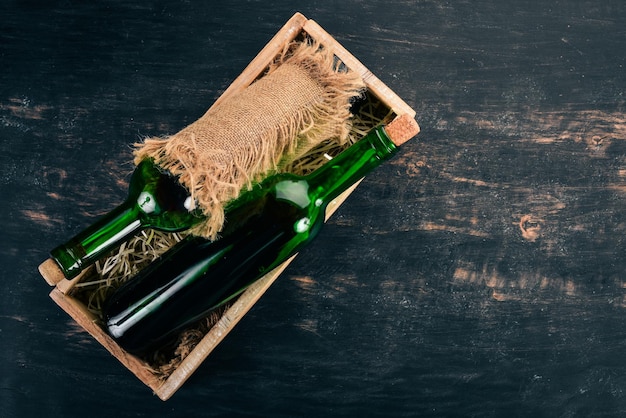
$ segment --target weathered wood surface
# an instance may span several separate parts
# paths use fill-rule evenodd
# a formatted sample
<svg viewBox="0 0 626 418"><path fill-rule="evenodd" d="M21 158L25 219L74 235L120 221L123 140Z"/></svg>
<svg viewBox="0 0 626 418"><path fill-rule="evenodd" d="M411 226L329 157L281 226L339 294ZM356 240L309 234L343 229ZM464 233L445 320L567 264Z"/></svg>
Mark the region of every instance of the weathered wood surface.
<svg viewBox="0 0 626 418"><path fill-rule="evenodd" d="M50 416L118 415L185 416L199 415L408 416L620 416L626 412L626 373L624 200L626 196L625 79L626 5L618 1L523 2L426 2L322 2L302 8L415 109L423 132L394 159L365 180L311 246L289 268L182 389L166 404L146 397L145 388L82 331L78 331L46 296L49 290L36 271L48 249L118 203L125 194L131 144L141 136L171 133L198 118L294 11L289 2L232 2L219 8L182 2L129 4L113 1L104 6L32 2L2 5L0 96L0 177L4 198L0 214L4 222L0 315L2 383L0 405L14 417L40 413L44 405Z"/></svg>

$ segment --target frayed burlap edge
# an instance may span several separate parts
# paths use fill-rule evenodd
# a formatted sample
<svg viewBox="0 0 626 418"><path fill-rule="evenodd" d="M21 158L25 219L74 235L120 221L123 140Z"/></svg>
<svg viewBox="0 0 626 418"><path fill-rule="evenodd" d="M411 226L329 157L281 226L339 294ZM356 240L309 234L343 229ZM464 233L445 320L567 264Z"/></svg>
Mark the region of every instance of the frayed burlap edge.
<svg viewBox="0 0 626 418"><path fill-rule="evenodd" d="M189 190L193 199L207 218L192 229L189 233L215 240L225 221L224 207L230 201L237 198L240 192L270 173L278 171L281 166L289 163L324 140L334 137L345 143L350 127L350 107L353 99L361 95L365 88L364 82L356 72L346 70L330 51L321 47L318 43L307 40L290 43L269 67L264 77L281 76L280 72L289 69L293 71L303 71L321 87L319 99L297 110L287 122L259 132L260 137L248 148L224 161L222 156L216 157L217 163L211 158L207 159L198 154L194 144L197 139L193 126L205 118L217 117L224 102L213 107L202 118L173 136L162 138L148 138L141 144L136 145L135 164L146 158L151 158L160 166L179 178L180 182ZM228 100L240 100L242 95L235 95ZM177 135L185 140L172 140ZM237 123L236 119L224 123ZM223 141L232 141L225 137Z"/></svg>

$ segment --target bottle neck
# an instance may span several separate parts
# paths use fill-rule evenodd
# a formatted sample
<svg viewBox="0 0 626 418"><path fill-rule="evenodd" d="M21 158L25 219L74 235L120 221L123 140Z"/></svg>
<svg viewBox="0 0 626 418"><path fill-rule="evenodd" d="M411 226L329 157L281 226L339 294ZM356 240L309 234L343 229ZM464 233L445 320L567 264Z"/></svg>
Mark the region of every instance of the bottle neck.
<svg viewBox="0 0 626 418"><path fill-rule="evenodd" d="M84 268L97 260L117 244L131 236L142 227L139 212L132 202L126 201L66 243L53 249L50 253L53 259L55 259L63 271L66 278L71 279L80 273Z"/></svg>
<svg viewBox="0 0 626 418"><path fill-rule="evenodd" d="M396 152L397 147L387 135L383 127L379 126L370 131L367 135L314 172L306 176L309 185L309 189L315 196L316 205L327 204L361 179L368 173L388 159Z"/></svg>

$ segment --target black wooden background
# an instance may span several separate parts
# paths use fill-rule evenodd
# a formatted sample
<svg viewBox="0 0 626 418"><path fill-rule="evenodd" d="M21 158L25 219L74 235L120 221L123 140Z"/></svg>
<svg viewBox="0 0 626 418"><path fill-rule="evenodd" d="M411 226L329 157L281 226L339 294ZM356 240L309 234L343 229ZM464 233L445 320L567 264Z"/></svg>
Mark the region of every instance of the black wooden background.
<svg viewBox="0 0 626 418"><path fill-rule="evenodd" d="M626 4L621 0L517 1L329 1L306 2L237 0L220 3L196 1L12 1L0 4L0 219L3 236L0 245L0 417L338 416L609 417L626 415L626 210L626 133L625 96ZM35 270L50 250L123 200L130 171L131 144L145 136L171 134L198 118L297 9L318 22L416 110L422 131L396 158L369 176L325 228L182 389L164 404L70 320L47 296L50 290Z"/></svg>

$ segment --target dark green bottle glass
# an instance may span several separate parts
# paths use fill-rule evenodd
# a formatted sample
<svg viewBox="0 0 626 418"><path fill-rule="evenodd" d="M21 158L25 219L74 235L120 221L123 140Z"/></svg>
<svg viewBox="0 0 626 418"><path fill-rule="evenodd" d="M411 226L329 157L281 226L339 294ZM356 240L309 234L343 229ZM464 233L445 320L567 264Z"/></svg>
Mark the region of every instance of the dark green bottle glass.
<svg viewBox="0 0 626 418"><path fill-rule="evenodd" d="M191 227L203 219L198 210L190 210L192 201L187 189L180 184L175 177L156 166L152 160L143 160L136 168L131 177L128 196L124 203L117 207L67 242L55 248L50 253L68 279L73 278L90 265L143 228L152 228L167 231L180 231Z"/></svg>
<svg viewBox="0 0 626 418"><path fill-rule="evenodd" d="M306 176L280 174L269 177L226 207L226 224L221 238L214 241L189 236L120 287L108 300L104 312L106 330L126 351L133 353L141 353L159 346L190 324L204 317L244 291L248 286L293 255L314 238L324 223L326 205L394 153L396 146L382 126L374 129L359 141L317 170Z"/></svg>

